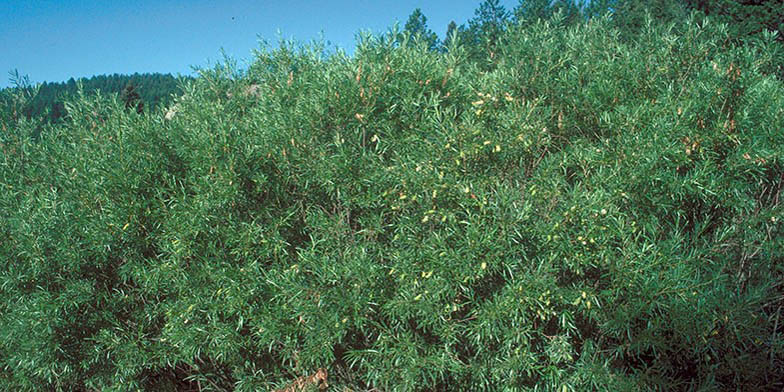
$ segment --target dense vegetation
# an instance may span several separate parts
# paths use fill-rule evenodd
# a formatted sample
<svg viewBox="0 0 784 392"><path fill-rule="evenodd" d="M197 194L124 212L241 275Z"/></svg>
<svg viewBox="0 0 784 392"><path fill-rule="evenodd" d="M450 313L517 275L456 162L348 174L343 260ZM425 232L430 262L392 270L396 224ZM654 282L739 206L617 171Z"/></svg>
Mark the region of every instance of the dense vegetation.
<svg viewBox="0 0 784 392"><path fill-rule="evenodd" d="M181 95L180 83L173 75L156 73L150 74L136 74L130 75L102 75L76 80L72 78L65 82L44 82L37 86L37 91L21 110L24 115L29 118L45 118L52 122L57 121L66 115L65 102L72 100L76 97L78 89L77 83L81 84L82 92L86 94L100 93L104 95L116 94L128 102L134 99L136 108L141 102L141 108L145 107L152 109L170 104L174 95ZM16 72L12 77L16 83L20 81L20 76Z"/></svg>
<svg viewBox="0 0 784 392"><path fill-rule="evenodd" d="M322 46L287 43L258 51L247 71L223 63L182 84L183 93L169 110L129 110L118 96L78 94L65 105L68 115L56 125L20 114L35 90L24 86L3 92L0 128L0 390L175 390L248 391L278 389L321 368L328 372L329 390L451 391L540 390L781 390L784 386L784 232L781 193L784 183L784 87L778 77L782 45L767 31L741 39L736 31L696 12L659 22L633 13L574 18L562 8L539 18L508 19L527 10L502 14L503 25L473 20L479 39L460 35L472 28L455 26L447 44L410 32L361 37L353 56L326 52ZM422 13L406 28L428 33ZM497 3L486 0L484 16Z"/></svg>

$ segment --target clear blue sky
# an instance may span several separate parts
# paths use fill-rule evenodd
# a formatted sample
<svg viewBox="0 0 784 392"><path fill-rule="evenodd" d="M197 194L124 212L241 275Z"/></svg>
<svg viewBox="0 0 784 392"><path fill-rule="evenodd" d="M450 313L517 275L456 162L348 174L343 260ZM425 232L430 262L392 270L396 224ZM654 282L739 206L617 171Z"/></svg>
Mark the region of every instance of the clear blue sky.
<svg viewBox="0 0 784 392"><path fill-rule="evenodd" d="M206 66L222 60L221 49L244 66L251 60L252 50L259 47L258 41L261 37L276 46L279 37L308 41L318 38L320 33L335 46L353 51L355 34L360 30L385 31L398 20L402 26L414 8L421 8L428 20L428 26L442 38L449 22L454 19L459 25L471 18L481 0L380 0L368 1L334 0L270 0L266 1L178 0L141 0L129 1L105 0L0 0L0 88L9 86L8 71L15 69L35 82L58 81L101 74L144 72L159 72L188 75L192 66ZM518 4L518 0L501 0L502 4L510 11Z"/></svg>

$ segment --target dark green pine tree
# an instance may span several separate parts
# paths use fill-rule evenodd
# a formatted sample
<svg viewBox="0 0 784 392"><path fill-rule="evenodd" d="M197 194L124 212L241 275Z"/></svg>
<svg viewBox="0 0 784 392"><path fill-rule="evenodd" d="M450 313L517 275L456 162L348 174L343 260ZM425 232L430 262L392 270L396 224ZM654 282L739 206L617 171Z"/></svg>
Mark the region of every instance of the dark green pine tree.
<svg viewBox="0 0 784 392"><path fill-rule="evenodd" d="M458 32L458 28L457 24L453 21L448 24L446 32L445 37L442 43L441 48L443 52L446 52L451 44L454 38L457 37Z"/></svg>
<svg viewBox="0 0 784 392"><path fill-rule="evenodd" d="M427 18L422 12L420 8L416 8L410 15L404 27L404 32L408 33L413 37L417 36L427 44L429 50L435 50L438 46L438 35L428 28L427 23Z"/></svg>
<svg viewBox="0 0 784 392"><path fill-rule="evenodd" d="M498 42L507 25L510 21L510 14L498 0L484 0L475 11L475 16L468 23L468 27L462 26L458 28L461 43L466 45L470 59L486 65L493 62Z"/></svg>
<svg viewBox="0 0 784 392"><path fill-rule="evenodd" d="M513 11L513 16L516 23L532 23L542 19L547 19L551 16L553 9L551 5L552 0L520 0L519 4Z"/></svg>
<svg viewBox="0 0 784 392"><path fill-rule="evenodd" d="M500 2L499 0L484 0L475 12L475 17L469 23L469 27L477 30L483 40L494 46L505 29L510 18L510 14Z"/></svg>

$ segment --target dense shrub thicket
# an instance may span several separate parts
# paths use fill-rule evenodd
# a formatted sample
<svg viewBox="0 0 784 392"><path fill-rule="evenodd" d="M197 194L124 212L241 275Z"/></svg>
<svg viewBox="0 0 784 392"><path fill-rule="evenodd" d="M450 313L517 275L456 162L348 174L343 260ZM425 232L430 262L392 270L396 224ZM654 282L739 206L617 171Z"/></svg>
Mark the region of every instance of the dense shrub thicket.
<svg viewBox="0 0 784 392"><path fill-rule="evenodd" d="M30 137L41 124L13 114L13 98L0 116L0 388L11 390L270 390L322 368L328 370L330 390L450 391L541 390L779 390L784 387L784 313L784 244L781 196L784 177L784 85L760 70L768 69L778 47L772 37L732 47L725 27L686 20L677 31L650 23L633 41L622 39L607 19L598 18L570 28L556 20L512 27L499 37L491 69L466 60L466 49L454 41L445 53L429 51L427 42L390 35L361 38L354 56L324 54L323 47L288 44L259 52L247 73L224 63L186 84L174 110L137 114L113 98L83 96L67 104L67 121L46 127L37 141Z"/></svg>

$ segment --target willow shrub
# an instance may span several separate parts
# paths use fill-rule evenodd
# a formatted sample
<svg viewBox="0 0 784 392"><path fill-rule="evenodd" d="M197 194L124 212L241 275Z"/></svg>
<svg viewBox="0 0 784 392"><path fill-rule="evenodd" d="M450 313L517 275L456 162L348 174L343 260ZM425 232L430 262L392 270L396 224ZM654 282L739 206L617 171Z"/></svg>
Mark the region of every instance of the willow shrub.
<svg viewBox="0 0 784 392"><path fill-rule="evenodd" d="M723 27L686 22L676 35L670 27L651 25L632 42L622 40L605 19L578 26L542 23L511 29L501 40L491 73L466 60L465 48L453 45L446 54L430 52L416 39L398 42L395 35L362 38L353 57L289 43L258 53L248 72L238 72L228 63L207 70L185 86L173 116L128 112L114 97L82 96L68 105L68 120L55 126L3 115L0 209L0 386L10 390L269 390L325 367L333 390L636 390L781 389L782 385L782 299L784 288L781 191L784 180L784 85L758 71L769 66L772 39L754 46L730 47Z"/></svg>

